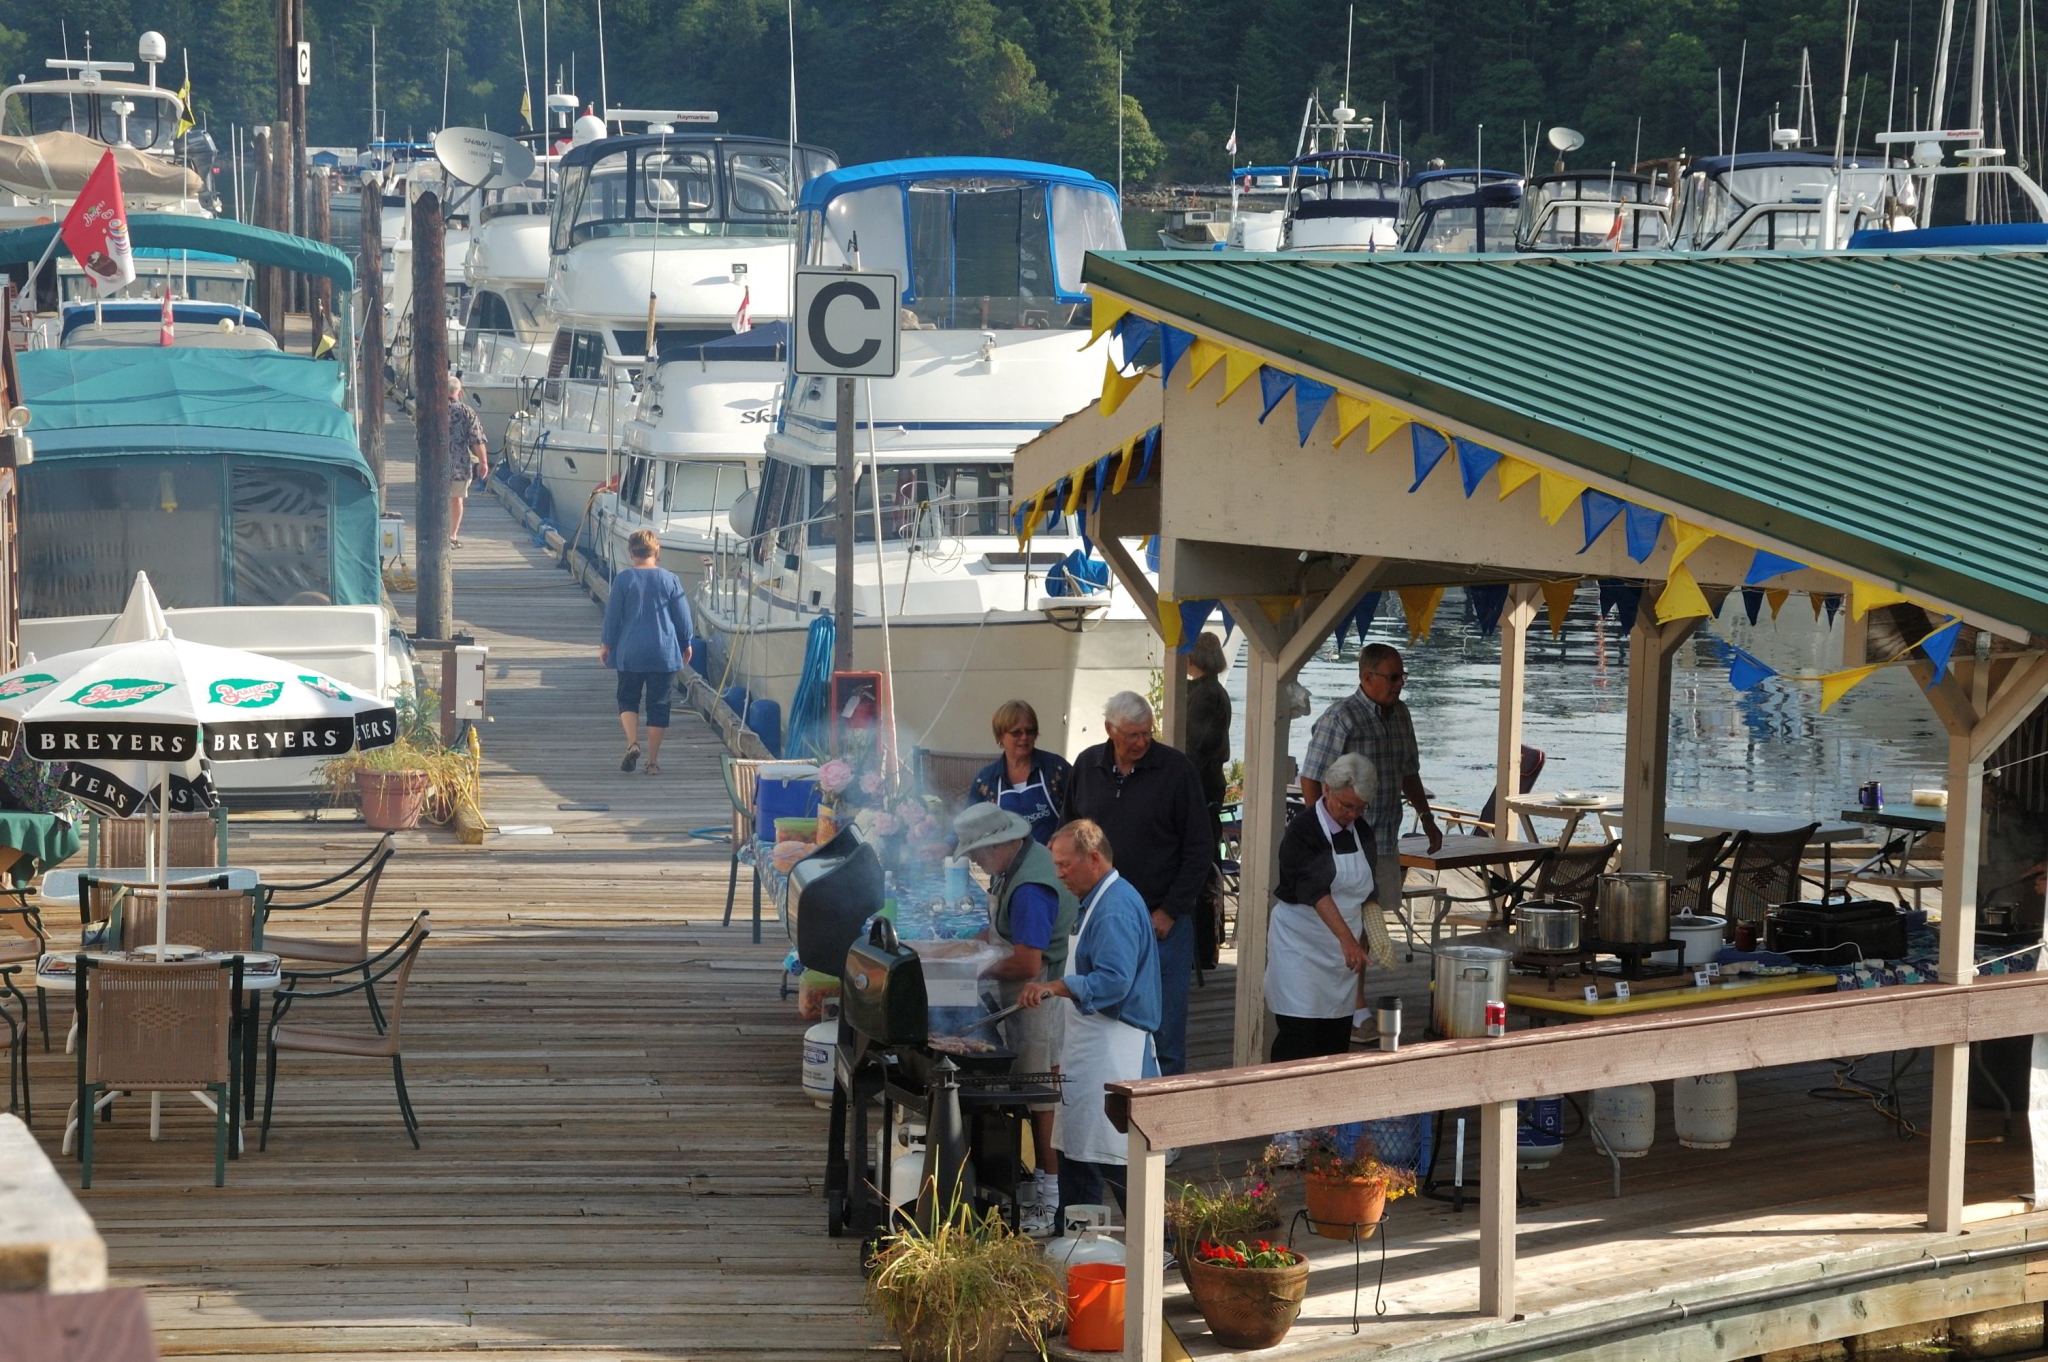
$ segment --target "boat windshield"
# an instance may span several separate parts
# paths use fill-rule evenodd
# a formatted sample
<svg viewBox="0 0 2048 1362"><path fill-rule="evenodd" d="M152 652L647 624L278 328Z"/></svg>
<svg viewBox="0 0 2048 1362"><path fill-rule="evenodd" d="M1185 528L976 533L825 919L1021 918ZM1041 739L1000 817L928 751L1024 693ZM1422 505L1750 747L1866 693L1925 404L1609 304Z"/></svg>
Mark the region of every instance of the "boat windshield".
<svg viewBox="0 0 2048 1362"><path fill-rule="evenodd" d="M76 133L110 145L124 144L140 149L169 149L175 140L182 107L174 91L133 86L103 87L96 93L40 92L18 88L6 98L4 111L0 111L0 133L19 137L61 130Z"/></svg>
<svg viewBox="0 0 2048 1362"><path fill-rule="evenodd" d="M755 484L755 471L746 461L693 459L685 463L629 457L620 483L619 502L651 518L658 510L674 514L702 514L728 511Z"/></svg>
<svg viewBox="0 0 2048 1362"><path fill-rule="evenodd" d="M1087 252L1123 249L1124 237L1114 194L1086 186L1017 178L950 177L874 186L836 195L807 223L806 263L891 271L901 279L905 329L1064 329L1088 325L1088 311L1079 275Z"/></svg>
<svg viewBox="0 0 2048 1362"><path fill-rule="evenodd" d="M1327 174L1321 177L1299 176L1294 192L1297 204L1348 201L1398 201L1401 191L1401 162L1377 155L1324 155L1314 166ZM1470 186L1465 186L1463 192L1469 192Z"/></svg>
<svg viewBox="0 0 2048 1362"><path fill-rule="evenodd" d="M1410 243L1403 248L1418 253L1472 253L1510 251L1514 249L1518 210L1515 205L1493 206L1466 205L1435 208L1425 212Z"/></svg>
<svg viewBox="0 0 2048 1362"><path fill-rule="evenodd" d="M1592 175L1538 179L1525 186L1521 248L1527 250L1663 250L1669 246L1669 227L1665 212L1666 191L1637 176Z"/></svg>
<svg viewBox="0 0 2048 1362"><path fill-rule="evenodd" d="M176 300L249 306L253 301L254 268L245 262L216 259L183 263L174 256L137 254L135 258L136 280L111 293L97 293L82 271L73 262L61 260L57 275L63 303L83 303L97 301L161 301L167 281Z"/></svg>
<svg viewBox="0 0 2048 1362"><path fill-rule="evenodd" d="M1013 469L1009 463L938 463L906 462L880 465L882 531L891 541L948 537L1013 537L1015 532L1009 520ZM836 543L837 482L834 468L802 466L771 458L764 469L754 524L757 535L805 527L811 546ZM863 466L857 481L856 541L874 542L874 480Z"/></svg>
<svg viewBox="0 0 2048 1362"><path fill-rule="evenodd" d="M662 138L652 142L636 141L588 163L563 168L551 243L556 254L584 241L610 237L649 237L706 241L733 237L788 238L793 232L795 197L802 183L833 167L830 155L798 146L799 184L791 185L789 150Z"/></svg>

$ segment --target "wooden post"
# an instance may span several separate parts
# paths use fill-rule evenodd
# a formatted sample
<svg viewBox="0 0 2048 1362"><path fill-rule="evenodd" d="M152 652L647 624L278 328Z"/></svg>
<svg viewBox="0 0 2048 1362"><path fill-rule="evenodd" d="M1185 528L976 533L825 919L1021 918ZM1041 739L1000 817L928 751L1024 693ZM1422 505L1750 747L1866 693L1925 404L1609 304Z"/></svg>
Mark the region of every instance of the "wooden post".
<svg viewBox="0 0 2048 1362"><path fill-rule="evenodd" d="M372 472L382 506L385 470L385 363L381 231L382 187L374 175L362 186L359 291L362 325L357 360L359 368L360 433L363 452Z"/></svg>
<svg viewBox="0 0 2048 1362"><path fill-rule="evenodd" d="M1135 1122L1127 1131L1126 1277L1124 1355L1126 1362L1155 1362L1162 1356L1163 1342L1165 1153L1153 1150ZM1183 1246L1182 1252L1192 1251L1192 1246Z"/></svg>
<svg viewBox="0 0 2048 1362"><path fill-rule="evenodd" d="M250 204L253 226L270 227L271 165L271 128L260 125L251 131L250 152L254 181ZM278 270L274 266L258 264L255 271L256 307L273 336L282 337L282 312L276 297Z"/></svg>
<svg viewBox="0 0 2048 1362"><path fill-rule="evenodd" d="M429 190L415 200L412 217L413 359L414 416L418 437L417 508L419 555L416 631L422 638L445 638L453 636L452 565L449 550L449 452L447 322L444 301L444 227L439 196Z"/></svg>
<svg viewBox="0 0 2048 1362"><path fill-rule="evenodd" d="M1288 757L1289 724L1280 692L1287 677L1272 647L1263 646L1258 630L1247 619L1247 672L1244 722L1245 762L1236 938L1238 961L1232 1064L1239 1066L1264 1062L1267 1041L1266 1012L1263 988L1271 888L1277 880L1277 846L1285 823L1285 792L1290 776Z"/></svg>
<svg viewBox="0 0 2048 1362"><path fill-rule="evenodd" d="M1512 837L1513 821L1507 801L1520 793L1520 752L1523 741L1523 719L1526 670L1526 639L1535 615L1538 588L1527 583L1509 587L1509 596L1500 617L1501 649L1495 819L1497 836Z"/></svg>
<svg viewBox="0 0 2048 1362"><path fill-rule="evenodd" d="M310 189L307 197L308 237L324 244L331 244L329 171L323 167L308 171ZM317 354L323 337L333 333L333 282L324 276L308 275L307 279L311 293L312 340L311 352Z"/></svg>
<svg viewBox="0 0 2048 1362"><path fill-rule="evenodd" d="M1660 625L1655 619L1646 594L1630 637L1622 820L1624 828L1619 869L1631 872L1651 872L1663 869L1663 857L1672 662L1676 649L1699 627L1700 619L1681 619Z"/></svg>
<svg viewBox="0 0 2048 1362"><path fill-rule="evenodd" d="M1516 1315L1516 1287L1517 1105L1515 1100L1483 1103L1480 1108L1480 1314L1510 1319Z"/></svg>
<svg viewBox="0 0 2048 1362"><path fill-rule="evenodd" d="M1932 1232L1959 1233L1963 1224L1968 1098L1969 1043L1930 1045L1933 1062L1933 1087L1929 1136L1930 1154L1927 1225Z"/></svg>
<svg viewBox="0 0 2048 1362"><path fill-rule="evenodd" d="M270 141L270 217L266 225L277 231L289 234L293 232L293 208L296 172L293 162L293 134L289 121L279 121L273 125ZM276 271L276 302L279 315L275 334L282 346L285 336L284 327L286 316L296 309L295 273L279 267Z"/></svg>
<svg viewBox="0 0 2048 1362"><path fill-rule="evenodd" d="M1187 654L1165 645L1162 631L1161 705L1156 720L1157 737L1167 745L1185 752L1187 745L1186 699L1188 686L1186 668ZM1160 610L1178 613L1175 558L1177 544L1161 535L1159 592L1169 600ZM1192 639L1182 638L1181 648L1192 647Z"/></svg>

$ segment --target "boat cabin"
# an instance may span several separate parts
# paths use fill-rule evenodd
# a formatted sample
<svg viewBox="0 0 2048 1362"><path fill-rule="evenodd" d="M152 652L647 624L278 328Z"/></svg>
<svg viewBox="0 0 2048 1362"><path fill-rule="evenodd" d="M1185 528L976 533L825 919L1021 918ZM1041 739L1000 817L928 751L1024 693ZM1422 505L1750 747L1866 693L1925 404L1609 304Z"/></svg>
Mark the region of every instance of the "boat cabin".
<svg viewBox="0 0 2048 1362"><path fill-rule="evenodd" d="M1895 218L1909 226L1916 200L1910 178L1893 170L1900 164L1884 157L1846 156L1838 166L1832 155L1790 149L1699 158L1686 168L1672 232L1673 246L1683 250L1762 251L1840 249L1854 231L1888 226ZM1830 229L1827 204L1832 195L1836 220Z"/></svg>
<svg viewBox="0 0 2048 1362"><path fill-rule="evenodd" d="M795 149L797 170L793 182L790 144L770 139L687 133L607 137L565 152L559 164L560 185L549 248L556 256L585 241L613 237L656 237L688 241L738 237L785 238L792 234L795 190L837 164L832 152L799 143Z"/></svg>
<svg viewBox="0 0 2048 1362"><path fill-rule="evenodd" d="M177 300L246 308L254 302L254 269L248 262L220 252L136 246L133 251L136 280L112 293L98 294L75 261L64 255L57 260L58 299L64 304L120 300L160 302L167 285Z"/></svg>
<svg viewBox="0 0 2048 1362"><path fill-rule="evenodd" d="M1418 254L1513 252L1523 196L1523 178L1510 172L1449 169L1423 172L1409 178L1403 192L1401 251Z"/></svg>
<svg viewBox="0 0 2048 1362"><path fill-rule="evenodd" d="M1517 250L1528 252L1666 250L1670 245L1668 191L1646 175L1588 171L1559 173L1531 178L1524 184L1521 222L1517 234Z"/></svg>
<svg viewBox="0 0 2048 1362"><path fill-rule="evenodd" d="M1335 150L1297 158L1287 212L1286 249L1393 250L1398 246L1397 226L1406 161L1396 154L1359 150ZM1324 172L1320 177L1304 174L1311 169Z"/></svg>
<svg viewBox="0 0 2048 1362"><path fill-rule="evenodd" d="M70 350L146 347L162 348L162 303L134 301L103 304L73 303L64 308L59 347ZM280 351L279 343L254 309L234 304L174 301L172 347L184 349L218 349Z"/></svg>
<svg viewBox="0 0 2048 1362"><path fill-rule="evenodd" d="M942 157L883 162L831 171L806 184L800 207L804 265L889 270L901 281L903 330L1061 330L1087 326L1090 312L1080 279L1083 257L1091 250L1122 249L1123 237L1115 190L1083 171L1043 163L979 157Z"/></svg>

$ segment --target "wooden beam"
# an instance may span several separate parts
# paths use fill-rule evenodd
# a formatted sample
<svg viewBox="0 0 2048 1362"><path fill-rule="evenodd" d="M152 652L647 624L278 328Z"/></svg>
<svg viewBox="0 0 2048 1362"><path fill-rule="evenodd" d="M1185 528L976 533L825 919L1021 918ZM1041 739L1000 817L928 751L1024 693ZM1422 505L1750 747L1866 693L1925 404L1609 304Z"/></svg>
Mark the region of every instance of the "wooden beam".
<svg viewBox="0 0 2048 1362"><path fill-rule="evenodd" d="M1950 734L1946 783L1948 792L1941 891L1942 912L1939 927L1939 976L1944 983L1964 984L1974 976L1974 943L1978 876L1983 825L1982 809L1983 761L1973 756L1974 730Z"/></svg>
<svg viewBox="0 0 2048 1362"><path fill-rule="evenodd" d="M1139 1130L1128 1131L1127 1156L1127 1194L1125 1328L1124 1357L1129 1362L1157 1362L1163 1347L1165 1152L1151 1148ZM1192 1246L1182 1245L1180 1252L1192 1252Z"/></svg>
<svg viewBox="0 0 2048 1362"><path fill-rule="evenodd" d="M1623 791L1621 870L1648 873L1662 868L1673 653L1702 623L1697 617L1657 624L1646 592L1630 637Z"/></svg>
<svg viewBox="0 0 2048 1362"><path fill-rule="evenodd" d="M1268 659L1278 660L1291 633L1268 617L1258 599L1252 596L1225 596L1220 599L1224 607L1228 609L1254 649L1263 652Z"/></svg>
<svg viewBox="0 0 2048 1362"><path fill-rule="evenodd" d="M1391 1053L1370 1052L1109 1085L1112 1119L1140 1127L1154 1148L1186 1147L1265 1136L1275 1129L1304 1128L1516 1100L1611 1085L1668 1080L1697 1073L1701 1053L1726 1057L1730 1070L1803 1063L1843 1055L2036 1033L2048 999L2048 973L1983 978L1973 985L1905 985L1850 993L1768 998L1672 1013L1609 1018L1509 1033L1506 1037L1426 1042Z"/></svg>
<svg viewBox="0 0 2048 1362"><path fill-rule="evenodd" d="M1484 1104L1480 1112L1480 1314L1502 1319L1516 1316L1515 1260L1516 1256L1517 1140L1517 1103L1510 1101Z"/></svg>
<svg viewBox="0 0 2048 1362"><path fill-rule="evenodd" d="M2034 711L2048 691L2048 651L2010 660L2015 663L1992 692L1989 704L1982 709L1972 732L1972 756L1980 762L1986 760Z"/></svg>
<svg viewBox="0 0 2048 1362"><path fill-rule="evenodd" d="M1291 678L1309 660L1344 618L1348 617L1362 599L1385 560L1374 556L1361 556L1355 559L1336 584L1308 613L1281 648L1279 658L1283 673Z"/></svg>
<svg viewBox="0 0 2048 1362"><path fill-rule="evenodd" d="M1134 560L1121 540L1111 535L1096 539L1097 547L1118 583L1127 590L1157 634L1164 638L1160 623L1158 592L1145 572Z"/></svg>
<svg viewBox="0 0 2048 1362"><path fill-rule="evenodd" d="M1184 752L1187 746L1186 719L1186 701L1188 685L1186 655L1165 646L1165 638L1162 631L1161 707L1156 719L1157 733L1162 742ZM1175 602L1170 608L1178 611L1179 593L1175 586L1180 544L1177 540L1162 537L1160 547L1159 591L1170 602ZM1181 648L1192 647L1192 639L1182 638Z"/></svg>
<svg viewBox="0 0 2048 1362"><path fill-rule="evenodd" d="M1260 646L1254 633L1247 649L1246 697L1244 718L1245 776L1241 807L1240 868L1236 938L1238 961L1236 980L1233 1061L1239 1065L1256 1064L1265 1053L1267 1020L1263 988L1271 888L1277 881L1277 851L1285 817L1285 790L1291 776L1288 749L1289 722L1280 694L1287 676L1271 653Z"/></svg>
<svg viewBox="0 0 2048 1362"><path fill-rule="evenodd" d="M1526 639L1534 618L1539 591L1535 585L1521 584L1509 587L1509 596L1500 618L1501 650L1495 819L1498 836L1511 837L1512 820L1506 802L1519 793L1526 668Z"/></svg>
<svg viewBox="0 0 2048 1362"><path fill-rule="evenodd" d="M1942 1233L1958 1233L1963 1229L1964 1187L1969 1060L1969 1044L1965 1042L1933 1045L1933 1075L1927 1223L1930 1230Z"/></svg>

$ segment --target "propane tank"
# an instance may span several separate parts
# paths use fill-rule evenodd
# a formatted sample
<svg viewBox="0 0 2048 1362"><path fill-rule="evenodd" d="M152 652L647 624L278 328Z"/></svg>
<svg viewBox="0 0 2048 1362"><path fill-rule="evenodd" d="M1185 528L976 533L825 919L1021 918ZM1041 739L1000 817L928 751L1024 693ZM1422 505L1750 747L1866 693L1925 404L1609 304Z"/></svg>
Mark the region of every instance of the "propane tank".
<svg viewBox="0 0 2048 1362"><path fill-rule="evenodd" d="M1592 1120L1598 1131L1597 1139L1604 1149L1621 1158L1643 1157L1652 1148L1655 1126L1655 1089L1648 1082L1597 1089L1593 1095Z"/></svg>
<svg viewBox="0 0 2048 1362"><path fill-rule="evenodd" d="M926 1127L905 1121L897 1125L894 1144L904 1151L896 1155L889 1164L887 1187L891 1206L899 1207L914 1203L920 1192L926 1153Z"/></svg>
<svg viewBox="0 0 2048 1362"><path fill-rule="evenodd" d="M1725 1072L1673 1080L1673 1110L1675 1131L1682 1146L1697 1149L1725 1149L1732 1145L1737 1129L1737 1090L1735 1074Z"/></svg>
<svg viewBox="0 0 2048 1362"><path fill-rule="evenodd" d="M835 1061L839 1025L838 1020L839 1005L837 999L827 999L822 1003L823 1019L806 1030L803 1041L802 1088L818 1108L831 1108L836 1084Z"/></svg>
<svg viewBox="0 0 2048 1362"><path fill-rule="evenodd" d="M1066 1236L1046 1242L1045 1255L1053 1265L1063 1291L1068 1268L1075 1264L1092 1262L1122 1265L1125 1261L1125 1250L1121 1243L1111 1237L1113 1209L1108 1205L1079 1204L1066 1207L1062 1219Z"/></svg>
<svg viewBox="0 0 2048 1362"><path fill-rule="evenodd" d="M1563 1150L1562 1120L1562 1099L1555 1097L1520 1099L1518 1106L1517 1157L1521 1169L1539 1169L1547 1167Z"/></svg>

